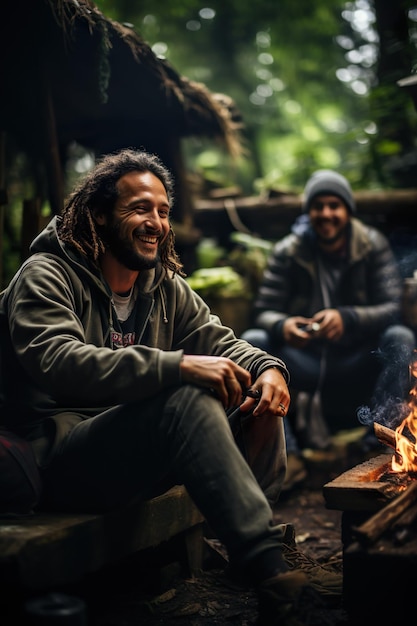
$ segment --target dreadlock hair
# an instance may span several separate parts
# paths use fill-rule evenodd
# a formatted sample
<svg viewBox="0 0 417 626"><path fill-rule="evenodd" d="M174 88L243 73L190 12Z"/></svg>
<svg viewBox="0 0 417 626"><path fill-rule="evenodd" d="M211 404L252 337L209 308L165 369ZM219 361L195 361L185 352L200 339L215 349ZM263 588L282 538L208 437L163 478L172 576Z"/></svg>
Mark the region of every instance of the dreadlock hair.
<svg viewBox="0 0 417 626"><path fill-rule="evenodd" d="M97 209L111 217L118 195L117 183L121 177L132 171L151 172L161 181L167 193L169 203L172 207L174 196L174 181L170 172L156 155L130 148L126 148L114 153L108 154L101 157L90 172L80 180L65 202L58 227L58 234L61 240L69 244L98 265L99 255L105 251L105 245L98 233L93 215L94 210ZM175 236L171 226L169 232L160 249L161 263L165 270L184 275L183 266L175 250Z"/></svg>

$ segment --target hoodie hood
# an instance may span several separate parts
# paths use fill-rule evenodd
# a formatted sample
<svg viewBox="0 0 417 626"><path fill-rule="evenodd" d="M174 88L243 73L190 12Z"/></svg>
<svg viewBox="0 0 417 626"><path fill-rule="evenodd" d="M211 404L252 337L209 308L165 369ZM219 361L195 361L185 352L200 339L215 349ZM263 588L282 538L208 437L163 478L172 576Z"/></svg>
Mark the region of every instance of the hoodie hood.
<svg viewBox="0 0 417 626"><path fill-rule="evenodd" d="M99 268L87 257L71 246L60 240L57 231L58 222L62 219L60 216L54 216L47 225L32 242L30 246L30 253L46 253L55 255L63 259L78 271L83 273L88 280L96 284L102 288L104 284L108 295L111 295L111 290L104 278ZM165 271L159 262L156 268L141 271L139 277L139 283L142 291L150 293L154 291L159 287L165 276Z"/></svg>
<svg viewBox="0 0 417 626"><path fill-rule="evenodd" d="M98 268L86 257L79 252L74 248L66 244L59 239L57 231L57 225L62 218L59 216L54 216L47 225L32 242L29 249L31 254L40 253L45 253L54 255L64 260L78 271L83 273L91 282L103 284L103 278Z"/></svg>

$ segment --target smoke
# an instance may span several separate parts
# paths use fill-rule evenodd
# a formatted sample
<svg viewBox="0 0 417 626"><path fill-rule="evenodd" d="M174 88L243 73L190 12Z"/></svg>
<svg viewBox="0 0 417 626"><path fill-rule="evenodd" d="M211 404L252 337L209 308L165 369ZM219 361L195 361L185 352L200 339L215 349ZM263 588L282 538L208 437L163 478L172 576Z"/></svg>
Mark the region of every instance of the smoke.
<svg viewBox="0 0 417 626"><path fill-rule="evenodd" d="M390 237L390 242L396 257L401 276L405 278L411 277L417 269L417 234L406 229L397 229Z"/></svg>
<svg viewBox="0 0 417 626"><path fill-rule="evenodd" d="M363 425L369 427L373 425L376 422L393 430L397 428L409 414L410 408L407 401L399 399L399 398L387 397L385 403L377 405L372 409L368 406L364 405L358 408L357 413L358 421Z"/></svg>
<svg viewBox="0 0 417 626"><path fill-rule="evenodd" d="M357 413L358 421L369 428L375 422L394 430L400 425L410 412L410 391L417 383L417 379L410 374L415 368L416 351L410 352L409 345L401 345L396 347L386 346L385 351L379 350L375 353L381 362L381 372L377 381L371 402L371 406L364 405L358 408Z"/></svg>
<svg viewBox="0 0 417 626"><path fill-rule="evenodd" d="M410 411L410 390L417 385L417 362L416 351L411 351L408 343L401 346L387 345L382 350L376 351L375 356L381 361L381 373L378 379L371 402L371 406L361 405L357 410L357 418L360 424L369 427L375 422L392 429L397 428L408 415ZM403 279L413 277L417 271L417 235L407 230L398 229L390 236L390 242L396 256L400 273Z"/></svg>
<svg viewBox="0 0 417 626"><path fill-rule="evenodd" d="M391 238L391 243L395 252L401 275L403 278L412 277L417 268L417 235L413 235L411 239L409 234L401 236L398 232L394 238Z"/></svg>

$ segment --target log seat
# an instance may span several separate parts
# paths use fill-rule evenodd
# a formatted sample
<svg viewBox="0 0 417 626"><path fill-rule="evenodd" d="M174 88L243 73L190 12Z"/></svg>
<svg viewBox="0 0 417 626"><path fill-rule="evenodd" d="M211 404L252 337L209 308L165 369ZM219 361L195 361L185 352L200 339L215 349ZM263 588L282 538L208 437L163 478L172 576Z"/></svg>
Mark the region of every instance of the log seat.
<svg viewBox="0 0 417 626"><path fill-rule="evenodd" d="M0 518L0 581L3 588L13 586L20 589L39 590L53 586L76 583L86 575L97 571L104 566L146 549L158 546L178 535L183 538L185 555L190 575L194 575L202 567L203 549L203 517L183 486L175 486L168 491L150 500L131 503L122 509L103 514L71 514L36 512L32 515L22 517Z"/></svg>

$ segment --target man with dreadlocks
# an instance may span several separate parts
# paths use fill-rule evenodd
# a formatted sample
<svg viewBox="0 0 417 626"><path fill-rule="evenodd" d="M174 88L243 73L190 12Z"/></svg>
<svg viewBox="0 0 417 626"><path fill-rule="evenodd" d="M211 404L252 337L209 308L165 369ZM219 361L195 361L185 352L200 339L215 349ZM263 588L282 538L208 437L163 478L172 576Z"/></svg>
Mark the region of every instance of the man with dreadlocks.
<svg viewBox="0 0 417 626"><path fill-rule="evenodd" d="M227 548L231 567L245 572L259 591L260 625L296 624L292 601L307 581L305 573L289 568L283 555L285 525L274 525L271 504L277 500L285 473L286 454L282 418L289 404L288 372L283 362L239 339L209 309L183 278L182 266L174 248L174 235L169 221L174 189L171 175L158 158L145 152L126 149L103 157L70 194L61 216L56 216L31 244L31 254L3 293L2 308L7 317L10 336L6 405L3 414L12 418L7 425L31 441L44 482L43 507L66 511L107 511L135 497L149 498L175 484L184 484L214 532ZM226 416L237 407L246 419L238 446ZM245 460L243 446L244 439L249 457Z"/></svg>

